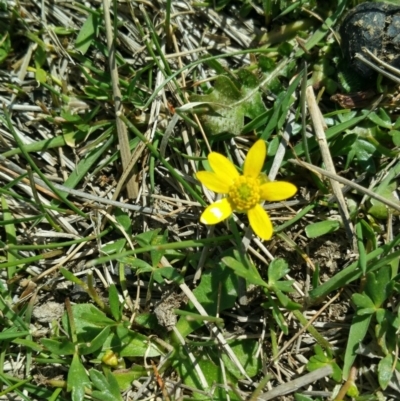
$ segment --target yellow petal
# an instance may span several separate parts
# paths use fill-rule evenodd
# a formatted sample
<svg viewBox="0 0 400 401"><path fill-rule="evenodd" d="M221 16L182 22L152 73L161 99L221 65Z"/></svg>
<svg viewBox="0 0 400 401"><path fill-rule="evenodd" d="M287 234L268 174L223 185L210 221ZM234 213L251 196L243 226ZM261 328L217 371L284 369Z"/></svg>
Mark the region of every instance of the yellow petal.
<svg viewBox="0 0 400 401"><path fill-rule="evenodd" d="M232 184L235 179L239 177L239 174L236 168L232 162L224 156L216 152L211 152L208 156L208 160L211 167L215 174L216 174L222 179L226 181L229 186Z"/></svg>
<svg viewBox="0 0 400 401"><path fill-rule="evenodd" d="M269 240L272 236L273 230L272 224L268 215L261 205L258 204L247 212L248 216L250 225L256 235L265 240Z"/></svg>
<svg viewBox="0 0 400 401"><path fill-rule="evenodd" d="M229 186L226 181L227 180L222 180L220 176L214 173L206 171L201 171L196 173L196 178L204 185L209 189L217 193L223 193L221 194L228 193L229 191Z"/></svg>
<svg viewBox="0 0 400 401"><path fill-rule="evenodd" d="M288 182L274 181L276 182L269 182L261 185L260 190L260 195L263 200L272 201L280 201L291 197L295 195L297 191L296 186Z"/></svg>
<svg viewBox="0 0 400 401"><path fill-rule="evenodd" d="M203 224L212 225L216 224L222 221L231 215L232 211L232 207L227 198L224 198L216 202L215 202L207 207L202 214L200 220Z"/></svg>
<svg viewBox="0 0 400 401"><path fill-rule="evenodd" d="M257 178L261 172L266 156L267 148L265 142L262 140L258 140L250 149L247 155L244 163L243 174L246 176Z"/></svg>

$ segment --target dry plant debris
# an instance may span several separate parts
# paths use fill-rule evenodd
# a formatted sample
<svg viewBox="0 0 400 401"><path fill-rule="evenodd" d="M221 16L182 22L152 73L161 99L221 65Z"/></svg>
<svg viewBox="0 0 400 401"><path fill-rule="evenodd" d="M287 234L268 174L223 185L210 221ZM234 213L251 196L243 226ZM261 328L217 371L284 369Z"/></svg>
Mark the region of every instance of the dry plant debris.
<svg viewBox="0 0 400 401"><path fill-rule="evenodd" d="M279 0L244 2L235 0L195 1L24 1L0 0L0 262L0 400L235 400L396 400L400 398L399 329L399 227L400 121L398 105L399 66L372 47L357 47L358 55L346 54L355 37L346 38L344 25L355 12L350 10L361 2L360 10L383 10L391 16L385 23L385 49L398 48L398 7L388 4L346 0L332 2ZM274 202L264 205L272 224L266 230L253 220L251 225L267 242L253 233L246 214L232 212L225 222L209 226L199 223L204 209L224 195L201 186L195 174L213 170L209 155L218 154L241 173L244 160L261 170L263 183L283 182L299 191L293 199L275 202L294 195L268 197ZM267 162L246 159L255 143L268 148ZM366 64L377 72L362 80L352 67Z"/></svg>

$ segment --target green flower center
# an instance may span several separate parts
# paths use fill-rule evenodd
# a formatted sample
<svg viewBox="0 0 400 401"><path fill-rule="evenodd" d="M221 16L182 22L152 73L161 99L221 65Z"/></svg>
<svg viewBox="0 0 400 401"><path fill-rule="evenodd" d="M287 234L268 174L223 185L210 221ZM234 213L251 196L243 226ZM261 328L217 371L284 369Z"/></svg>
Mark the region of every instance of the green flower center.
<svg viewBox="0 0 400 401"><path fill-rule="evenodd" d="M260 183L258 178L247 177L245 176L241 176L237 178L230 188L228 194L229 199L233 204L235 209L241 211L247 211L252 208L257 204L260 203Z"/></svg>

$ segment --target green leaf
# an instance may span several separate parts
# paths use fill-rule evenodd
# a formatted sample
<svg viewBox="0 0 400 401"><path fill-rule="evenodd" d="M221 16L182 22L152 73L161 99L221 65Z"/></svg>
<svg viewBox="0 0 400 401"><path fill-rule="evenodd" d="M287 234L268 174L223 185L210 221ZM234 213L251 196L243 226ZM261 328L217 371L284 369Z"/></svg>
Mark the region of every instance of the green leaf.
<svg viewBox="0 0 400 401"><path fill-rule="evenodd" d="M133 257L128 257L126 258L122 258L120 259L122 263L129 265L133 269L131 270L136 270L137 274L139 274L149 272L153 272L156 268L152 266L148 263L140 259Z"/></svg>
<svg viewBox="0 0 400 401"><path fill-rule="evenodd" d="M148 374L148 371L143 367L139 365L134 365L131 369L127 370L123 370L113 371L113 374L116 380L121 391L126 391L131 388L133 381L145 376Z"/></svg>
<svg viewBox="0 0 400 401"><path fill-rule="evenodd" d="M393 130L388 133L392 136L392 139L395 146L399 147L400 145L400 131L398 130Z"/></svg>
<svg viewBox="0 0 400 401"><path fill-rule="evenodd" d="M387 318L386 314L386 310L381 308L380 308L376 310L376 319L379 325L383 323L385 318Z"/></svg>
<svg viewBox="0 0 400 401"><path fill-rule="evenodd" d="M347 121L347 119L340 123L328 128L325 133L327 140L331 140L338 136L341 133L348 129L352 128L358 124L366 118L367 112L362 112L363 114L357 117L353 117ZM304 155L305 151L305 147L302 141L294 147L294 154L298 157ZM308 141L308 147L310 151L318 147L317 141L313 138ZM351 113L347 113L346 116L351 116ZM347 154L348 150L343 153Z"/></svg>
<svg viewBox="0 0 400 401"><path fill-rule="evenodd" d="M363 227L361 223L357 222L355 227L356 231L356 235L359 252L359 265L364 275L366 274L367 264L366 258L366 254L363 237Z"/></svg>
<svg viewBox="0 0 400 401"><path fill-rule="evenodd" d="M274 288L274 291L282 306L287 309L290 310L300 310L304 307L302 305L293 301L287 296L282 292L276 288Z"/></svg>
<svg viewBox="0 0 400 401"><path fill-rule="evenodd" d="M389 120L386 119L388 118L383 119L374 112L372 112L368 114L367 118L375 124L382 127L387 129L391 129L392 128L392 124L389 116Z"/></svg>
<svg viewBox="0 0 400 401"><path fill-rule="evenodd" d="M283 280L275 283L272 287L270 285L270 290L277 291L288 292L286 293L292 292L294 291L293 286L294 280L287 280L283 281Z"/></svg>
<svg viewBox="0 0 400 401"><path fill-rule="evenodd" d="M371 308L375 309L375 305L373 301L367 296L369 295L356 293L352 295L352 300L358 308L362 309L367 308Z"/></svg>
<svg viewBox="0 0 400 401"><path fill-rule="evenodd" d="M63 276L69 281L70 281L75 284L79 285L84 288L88 287L87 286L87 284L83 281L77 277L71 272L68 270L64 268L60 268L60 271Z"/></svg>
<svg viewBox="0 0 400 401"><path fill-rule="evenodd" d="M99 23L99 16L95 13L90 13L84 24L83 24L75 42L75 48L83 54L85 54L89 48L93 41L98 35Z"/></svg>
<svg viewBox="0 0 400 401"><path fill-rule="evenodd" d="M176 268L169 266L165 266L167 267L162 267L155 270L154 271L154 280L161 284L162 283L163 283L165 278L166 279L171 280L177 283L182 282L183 278L179 273Z"/></svg>
<svg viewBox="0 0 400 401"><path fill-rule="evenodd" d="M354 133L349 133L351 134L346 134L342 136L339 136L330 146L330 151L333 157L334 156L335 156L343 154L343 149L347 149L352 147L353 143L354 144L358 137L358 135Z"/></svg>
<svg viewBox="0 0 400 401"><path fill-rule="evenodd" d="M40 340L44 347L46 348L52 353L56 355L73 355L75 351L75 347L74 344L67 339L56 340L43 338Z"/></svg>
<svg viewBox="0 0 400 401"><path fill-rule="evenodd" d="M152 238L151 245L155 245L154 246L166 244L168 241L168 232L166 229L163 235L158 235ZM164 255L165 254L165 250L160 250L158 251L152 251L151 254L151 258L153 267L158 267L159 264L161 259Z"/></svg>
<svg viewBox="0 0 400 401"><path fill-rule="evenodd" d="M311 372L327 365L331 365L333 371L332 374L332 378L337 382L342 382L342 372L340 368L333 357L328 351L324 352L324 350L318 344L314 348L316 355L311 357L307 365L307 369Z"/></svg>
<svg viewBox="0 0 400 401"><path fill-rule="evenodd" d="M222 258L222 263L223 263L230 268L239 276L245 278L248 283L261 286L268 287L268 285L261 277L256 270L251 269L250 271L245 265L241 262L232 257L229 256Z"/></svg>
<svg viewBox="0 0 400 401"><path fill-rule="evenodd" d="M72 309L75 325L76 334L80 343L86 342L90 343L106 326L112 326L116 324L116 322L109 318L92 304L77 304L72 306ZM70 333L69 322L66 313L62 316L62 324L65 331Z"/></svg>
<svg viewBox="0 0 400 401"><path fill-rule="evenodd" d="M291 96L296 89L302 77L301 72L293 81L290 85L287 90L281 92L277 97L274 103L274 112L272 116L267 125L263 131L261 135L261 139L267 140L271 136L272 132L280 130L285 122L287 118L287 114L290 107L294 100L295 99Z"/></svg>
<svg viewBox="0 0 400 401"><path fill-rule="evenodd" d="M122 312L120 304L118 292L116 286L112 283L109 288L109 299L110 309L114 319L118 322L121 321L122 316Z"/></svg>
<svg viewBox="0 0 400 401"><path fill-rule="evenodd" d="M315 288L309 293L310 299L314 300L325 296L335 290L349 284L363 275L361 270L359 268L359 262L357 261L342 270L326 282ZM400 251L396 250L392 252L391 251L397 248L400 242L400 234L395 239L371 252L366 255L367 271L375 271L387 264L398 261L400 255Z"/></svg>
<svg viewBox="0 0 400 401"><path fill-rule="evenodd" d="M67 383L67 391L72 391L72 401L83 401L85 394L85 388L90 389L91 387L91 383L89 379L85 369L80 359L79 355L76 352L73 357L71 365L68 372Z"/></svg>
<svg viewBox="0 0 400 401"><path fill-rule="evenodd" d="M381 202L375 199L371 199L370 201L372 205L368 210L368 213L378 219L383 219L381 220L387 219L388 215L388 206ZM395 195L397 187L397 183L395 181L385 186L381 186L381 185L377 188L376 193L382 196L387 199L397 203L399 198Z"/></svg>
<svg viewBox="0 0 400 401"><path fill-rule="evenodd" d="M40 83L47 83L47 75L46 71L39 67L35 69L35 79Z"/></svg>
<svg viewBox="0 0 400 401"><path fill-rule="evenodd" d="M201 279L200 284L192 291L198 302L202 304L209 316L215 316L218 310L221 312L234 306L237 298L237 277L231 269L220 263L207 272L203 273ZM189 321L183 316L177 321L176 328L183 337L185 337L196 329L202 326L205 322L195 321ZM198 313L190 302L185 309L194 313Z"/></svg>
<svg viewBox="0 0 400 401"><path fill-rule="evenodd" d="M109 255L122 252L127 242L125 238L121 238L119 239L111 242L101 247L101 252L104 254Z"/></svg>
<svg viewBox="0 0 400 401"><path fill-rule="evenodd" d="M360 166L363 170L368 172L375 173L376 169L375 163L373 159L373 156L376 151L376 147L372 144L364 139L359 137L352 145L349 149L344 149L342 154L347 154L347 158L345 168L348 169L354 157Z"/></svg>
<svg viewBox="0 0 400 401"><path fill-rule="evenodd" d="M339 0L336 4L336 6L332 13L326 18L319 28L314 31L314 32L304 45L300 47L297 51L295 55L296 58L300 57L304 55L305 51L310 50L315 46L320 43L325 36L330 33L331 26L335 24L342 14L346 8L347 0Z"/></svg>
<svg viewBox="0 0 400 401"><path fill-rule="evenodd" d="M268 302L264 302L261 306L266 309L268 309L272 308L272 314L277 324L284 334L287 335L289 331L288 326L284 317L282 313L274 299L272 298L271 297L269 293L267 293L268 298Z"/></svg>
<svg viewBox="0 0 400 401"><path fill-rule="evenodd" d="M107 90L101 87L93 86L84 86L83 89L85 94L91 99L93 99L99 101L107 101L109 98L109 94Z"/></svg>
<svg viewBox="0 0 400 401"><path fill-rule="evenodd" d="M38 68L42 67L46 62L47 58L46 50L45 46L40 46L40 45L36 47L34 59L35 63L35 67Z"/></svg>
<svg viewBox="0 0 400 401"><path fill-rule="evenodd" d="M110 327L105 327L95 338L94 336L93 341L80 343L78 347L79 353L81 355L85 355L93 353L103 347L104 343L108 337L110 332Z"/></svg>
<svg viewBox="0 0 400 401"><path fill-rule="evenodd" d="M242 132L243 135L248 133L254 131L260 127L265 126L270 119L272 115L274 110L273 109L269 109L260 114L255 118L249 122L243 127Z"/></svg>
<svg viewBox="0 0 400 401"><path fill-rule="evenodd" d="M371 225L366 220L362 220L360 221L362 228L362 234L364 241L366 240L367 242L365 246L366 252L367 253L377 248L377 237L374 230Z"/></svg>
<svg viewBox="0 0 400 401"><path fill-rule="evenodd" d="M393 355L389 354L380 360L378 367L378 380L381 388L384 390L386 389L389 383L393 373L394 364Z"/></svg>
<svg viewBox="0 0 400 401"><path fill-rule="evenodd" d="M343 380L347 380L351 368L354 362L356 357L356 353L360 344L364 338L368 330L372 316L372 315L357 316L357 315L353 317L352 323L349 334L344 358L343 373Z"/></svg>
<svg viewBox="0 0 400 401"><path fill-rule="evenodd" d="M201 359L200 354L196 362L199 368L203 373L208 387L204 387L197 374L197 370L193 368L193 364L187 356L188 355L177 354L175 359L173 360L172 365L177 371L179 375L187 386L202 389L202 394L194 392L193 397L197 400L212 401L209 395L203 393L206 390L207 394L214 383L224 383L224 378L220 366L209 360ZM231 401L241 401L237 394L231 391L227 392L219 386L215 386L213 389L213 395L212 400L226 400L228 395ZM236 387L238 380L227 371L226 374L226 379L232 386Z"/></svg>
<svg viewBox="0 0 400 401"><path fill-rule="evenodd" d="M17 241L17 231L14 223L7 223L4 228L6 243L10 245L16 245ZM14 216L9 207L7 201L5 197L1 196L0 201L1 201L1 205L3 217L3 221L8 221L12 220ZM16 273L17 269L15 265L7 268L7 273L8 279L12 279ZM7 261L10 262L17 260L17 257L11 252L7 252Z"/></svg>
<svg viewBox="0 0 400 401"><path fill-rule="evenodd" d="M92 392L92 397L101 401L122 401L123 399L121 395L118 383L114 375L110 371L106 371L106 377L100 372L92 368L89 372L90 377L94 386L97 389Z"/></svg>
<svg viewBox="0 0 400 401"><path fill-rule="evenodd" d="M268 268L268 286L269 290L275 292L282 305L292 310L299 308L299 304L293 302L282 292L293 292L293 287L292 287L294 280L279 280L289 273L290 270L287 263L284 259L274 259L270 264Z"/></svg>
<svg viewBox="0 0 400 401"><path fill-rule="evenodd" d="M124 231L126 233L131 236L132 230L132 224L130 216L120 208L116 208L114 215L117 221Z"/></svg>
<svg viewBox="0 0 400 401"><path fill-rule="evenodd" d="M21 338L18 338L11 341L15 344L22 345L22 346L30 349L33 351L38 352L38 353L43 352L43 347L34 341L29 340ZM28 335L30 333L28 333L24 335Z"/></svg>
<svg viewBox="0 0 400 401"><path fill-rule="evenodd" d="M374 304L377 309L381 307L386 299L389 297L393 289L394 284L391 278L392 274L392 270L389 265L385 265L380 269L376 272L371 272L366 275L365 293L370 297Z"/></svg>
<svg viewBox="0 0 400 401"><path fill-rule="evenodd" d="M378 194L400 205L400 203L396 195L396 191L398 186L397 178L400 173L400 162L398 162L388 173L379 185L374 191ZM368 213L379 219L387 219L388 215L388 207L379 201L372 199L370 201L372 206L368 209ZM392 211L396 214L399 212Z"/></svg>
<svg viewBox="0 0 400 401"><path fill-rule="evenodd" d="M365 309L361 309L357 310L357 315L361 316L366 315L370 315L376 313L376 309L374 308L363 308Z"/></svg>
<svg viewBox="0 0 400 401"><path fill-rule="evenodd" d="M309 225L305 227L306 234L308 238L316 238L323 235L333 232L340 228L340 222L336 220L327 220L315 223Z"/></svg>
<svg viewBox="0 0 400 401"><path fill-rule="evenodd" d="M359 397L359 391L355 383L354 382L350 382L350 385L346 393L349 397L355 398Z"/></svg>
<svg viewBox="0 0 400 401"><path fill-rule="evenodd" d="M253 340L236 340L232 342L231 341L230 346L235 355L238 359L241 365L245 367L246 372L248 376L252 377L256 375L260 370L261 366L261 361L259 357L255 357L258 346L258 342ZM236 366L225 353L222 353L222 359L226 368L228 369L230 373L239 379L243 379L244 378Z"/></svg>
<svg viewBox="0 0 400 401"><path fill-rule="evenodd" d="M6 31L0 33L0 63L2 63L8 56L12 48L11 44L10 33Z"/></svg>
<svg viewBox="0 0 400 401"><path fill-rule="evenodd" d="M141 334L131 330L121 325L118 325L115 335L113 339L110 344L115 352L116 352L122 357L142 357L146 355L150 357L156 357L160 355L160 350L145 336Z"/></svg>
<svg viewBox="0 0 400 401"><path fill-rule="evenodd" d="M135 236L135 239L141 247L145 247L151 245L152 242L155 237L157 236L161 229L154 229L156 230L152 230L141 233Z"/></svg>
<svg viewBox="0 0 400 401"><path fill-rule="evenodd" d="M153 330L160 329L160 327L158 323L158 321L154 313L140 313L135 316L135 321L134 319L135 324L136 324L143 327L147 329Z"/></svg>
<svg viewBox="0 0 400 401"><path fill-rule="evenodd" d="M392 119L391 115L388 114L384 108L380 107L379 110L379 116L386 124L390 124L390 128L392 125Z"/></svg>
<svg viewBox="0 0 400 401"><path fill-rule="evenodd" d="M290 270L288 266L288 264L285 259L277 258L279 259L274 259L270 264L268 268L268 283L271 287L272 286L287 274L291 271Z"/></svg>
<svg viewBox="0 0 400 401"><path fill-rule="evenodd" d="M240 89L236 85L229 77L222 75L218 76L215 82L214 89L210 94L202 95L191 95L190 102L199 102L204 103L206 107L206 111L198 114L198 116L204 126L205 130L211 135L217 135L221 133L228 132L234 135L240 135L244 126L244 117L255 118L266 110L264 103L263 103L260 91L254 85L252 81L250 87L245 84L251 82L247 74L243 72L242 77L245 81Z"/></svg>

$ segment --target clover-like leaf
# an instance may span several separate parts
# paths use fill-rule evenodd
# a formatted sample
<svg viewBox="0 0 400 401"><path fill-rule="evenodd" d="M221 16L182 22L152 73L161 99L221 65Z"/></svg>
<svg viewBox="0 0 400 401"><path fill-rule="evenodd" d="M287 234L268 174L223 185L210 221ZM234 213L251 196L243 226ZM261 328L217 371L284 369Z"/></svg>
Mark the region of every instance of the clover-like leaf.
<svg viewBox="0 0 400 401"><path fill-rule="evenodd" d="M122 397L120 393L118 382L112 372L107 371L105 376L100 372L92 368L89 372L92 382L96 389L92 393L92 397L97 400L106 401L122 401Z"/></svg>
<svg viewBox="0 0 400 401"><path fill-rule="evenodd" d="M367 274L366 278L367 278L366 282L365 291L366 293L373 302L376 308L380 308L385 300L389 297L392 291L394 282L390 279L392 274L391 266L387 265L382 267L379 271L375 272L371 272Z"/></svg>
<svg viewBox="0 0 400 401"><path fill-rule="evenodd" d="M201 111L198 115L206 131L211 135L217 135L224 132L228 132L236 135L240 134L244 126L244 118L247 117L253 119L259 115L266 111L266 109L261 97L260 91L255 86L255 81L249 77L250 72L242 73L240 77L243 79L241 88L238 88L232 80L226 76L222 75L216 79L213 91L209 94L203 95L192 95L190 99L193 102L201 102L206 104L206 111Z"/></svg>
<svg viewBox="0 0 400 401"><path fill-rule="evenodd" d="M379 384L384 391L387 387L389 383L393 373L393 357L391 354L387 354L379 363L378 368L378 376Z"/></svg>
<svg viewBox="0 0 400 401"><path fill-rule="evenodd" d="M72 362L70 368L68 372L67 385L67 391L72 391L72 401L79 401L83 400L85 393L85 389L91 389L91 383L84 367L80 359L79 354L75 353L73 357Z"/></svg>
<svg viewBox="0 0 400 401"><path fill-rule="evenodd" d="M331 365L333 372L332 377L336 382L340 382L342 378L342 372L340 368L337 364L331 353L328 350L324 352L324 350L318 345L314 346L315 356L312 356L307 364L307 368L309 371L313 371L322 367L326 365Z"/></svg>

